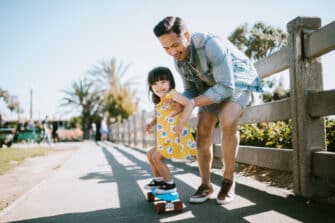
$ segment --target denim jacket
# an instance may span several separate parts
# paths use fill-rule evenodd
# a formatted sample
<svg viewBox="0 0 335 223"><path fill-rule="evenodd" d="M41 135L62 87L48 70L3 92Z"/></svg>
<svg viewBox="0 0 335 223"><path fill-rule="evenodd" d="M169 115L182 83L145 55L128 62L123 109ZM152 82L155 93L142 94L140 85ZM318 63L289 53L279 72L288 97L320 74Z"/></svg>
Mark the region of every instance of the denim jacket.
<svg viewBox="0 0 335 223"><path fill-rule="evenodd" d="M185 90L183 94L190 98L203 94L215 103L219 103L234 93L234 89L237 88L242 90L246 89L251 91L262 92L262 87L260 79L251 61L231 43L227 40L222 39L212 34L196 33L191 34L190 57L190 61L178 61L174 60L177 71L179 72L183 80Z"/></svg>

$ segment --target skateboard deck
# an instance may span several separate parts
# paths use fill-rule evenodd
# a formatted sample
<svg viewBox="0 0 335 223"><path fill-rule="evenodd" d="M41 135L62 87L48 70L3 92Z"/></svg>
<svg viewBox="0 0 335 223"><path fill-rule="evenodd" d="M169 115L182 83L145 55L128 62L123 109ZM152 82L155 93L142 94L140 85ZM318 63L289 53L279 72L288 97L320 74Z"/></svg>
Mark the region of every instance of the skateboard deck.
<svg viewBox="0 0 335 223"><path fill-rule="evenodd" d="M153 202L155 207L155 212L158 214L162 214L169 211L183 212L183 202L179 199L179 195L178 192L169 193L163 194L156 194L155 189L151 189L151 191L147 193L147 199L149 202Z"/></svg>

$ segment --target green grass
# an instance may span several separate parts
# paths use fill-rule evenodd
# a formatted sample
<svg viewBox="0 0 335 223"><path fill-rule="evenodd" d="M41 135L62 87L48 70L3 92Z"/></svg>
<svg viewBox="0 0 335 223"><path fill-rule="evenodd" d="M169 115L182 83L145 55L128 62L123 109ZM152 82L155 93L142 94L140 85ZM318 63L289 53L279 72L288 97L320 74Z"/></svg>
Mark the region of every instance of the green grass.
<svg viewBox="0 0 335 223"><path fill-rule="evenodd" d="M53 150L53 148L45 147L40 147L36 146L38 147L24 148L16 148L0 149L0 176L17 166L23 161L27 158L28 158L45 155Z"/></svg>

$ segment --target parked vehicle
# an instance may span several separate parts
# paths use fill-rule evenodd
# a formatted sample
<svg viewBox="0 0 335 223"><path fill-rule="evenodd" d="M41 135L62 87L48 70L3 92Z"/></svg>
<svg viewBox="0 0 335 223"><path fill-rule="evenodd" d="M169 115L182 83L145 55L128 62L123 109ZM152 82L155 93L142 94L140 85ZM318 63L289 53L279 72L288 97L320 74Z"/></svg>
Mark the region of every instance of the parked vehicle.
<svg viewBox="0 0 335 223"><path fill-rule="evenodd" d="M30 142L34 143L35 142L40 143L43 139L43 135L42 131L38 128L33 128L31 129L27 129L19 131L17 133L16 141L18 142L22 142L22 141L30 143Z"/></svg>
<svg viewBox="0 0 335 223"><path fill-rule="evenodd" d="M3 145L7 145L5 146L10 147L14 141L14 139L16 131L14 128L0 128L0 147L1 149Z"/></svg>

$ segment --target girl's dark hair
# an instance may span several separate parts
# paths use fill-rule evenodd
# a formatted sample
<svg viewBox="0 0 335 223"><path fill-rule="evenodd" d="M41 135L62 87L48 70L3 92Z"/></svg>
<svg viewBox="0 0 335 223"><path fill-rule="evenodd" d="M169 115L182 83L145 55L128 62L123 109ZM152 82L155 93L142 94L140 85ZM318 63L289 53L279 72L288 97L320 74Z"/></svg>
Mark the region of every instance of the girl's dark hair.
<svg viewBox="0 0 335 223"><path fill-rule="evenodd" d="M179 36L186 32L187 30L185 23L182 18L178 17L177 17L170 16L166 17L162 20L155 26L153 30L156 37L158 38L162 35L164 34L173 32L177 34L177 36Z"/></svg>
<svg viewBox="0 0 335 223"><path fill-rule="evenodd" d="M155 94L152 89L152 85L158 81L166 80L170 82L170 90L175 88L175 82L172 73L169 68L165 67L157 67L153 69L148 73L148 78L149 94L151 91L152 95L152 101L156 104L158 104L160 101L160 97L156 95Z"/></svg>

